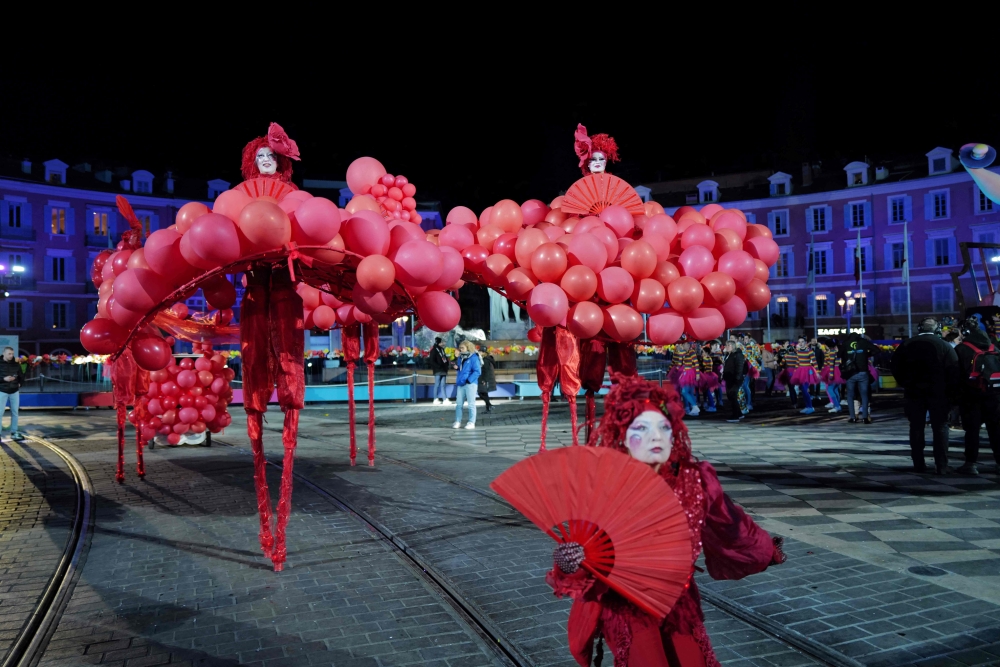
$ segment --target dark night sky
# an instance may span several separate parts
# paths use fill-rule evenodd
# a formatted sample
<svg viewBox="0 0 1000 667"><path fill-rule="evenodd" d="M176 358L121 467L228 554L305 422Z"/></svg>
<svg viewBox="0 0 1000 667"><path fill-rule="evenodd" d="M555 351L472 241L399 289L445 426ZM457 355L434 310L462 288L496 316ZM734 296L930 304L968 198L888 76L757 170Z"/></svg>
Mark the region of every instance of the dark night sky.
<svg viewBox="0 0 1000 667"><path fill-rule="evenodd" d="M823 39L800 45L791 37L776 43L761 35L744 52L726 55L725 40L665 45L662 51L588 62L567 51L560 56L465 62L458 51L400 57L405 73L381 73L378 65L336 64L308 67L296 75L244 66L216 69L192 62L151 63L156 77L124 78L118 68L72 67L0 74L0 154L41 160L57 157L71 163L88 160L148 169L158 176L169 168L184 176L238 180L239 152L246 141L264 132L270 120L279 121L299 144L304 159L296 168L296 177L342 178L349 161L364 154L379 158L391 173L407 175L418 187L418 199L442 199L445 209L463 203L478 210L502 198L548 200L578 177L571 138L576 122L616 137L625 162L616 171L634 183L756 168L792 168L803 159L831 161L920 155L938 145L956 148L969 141L998 142L1000 95L995 81L961 59L960 48L933 49L860 41L828 47Z"/></svg>

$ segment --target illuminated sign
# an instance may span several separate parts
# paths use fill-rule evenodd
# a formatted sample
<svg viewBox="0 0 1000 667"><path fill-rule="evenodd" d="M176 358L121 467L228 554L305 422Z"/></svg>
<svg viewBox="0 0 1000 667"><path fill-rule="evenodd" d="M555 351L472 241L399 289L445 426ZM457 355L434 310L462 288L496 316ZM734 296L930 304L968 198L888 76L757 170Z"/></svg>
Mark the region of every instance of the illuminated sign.
<svg viewBox="0 0 1000 667"><path fill-rule="evenodd" d="M846 335L849 331L845 328L820 328L818 331L818 335L827 336ZM865 334L865 327L852 327L851 333Z"/></svg>

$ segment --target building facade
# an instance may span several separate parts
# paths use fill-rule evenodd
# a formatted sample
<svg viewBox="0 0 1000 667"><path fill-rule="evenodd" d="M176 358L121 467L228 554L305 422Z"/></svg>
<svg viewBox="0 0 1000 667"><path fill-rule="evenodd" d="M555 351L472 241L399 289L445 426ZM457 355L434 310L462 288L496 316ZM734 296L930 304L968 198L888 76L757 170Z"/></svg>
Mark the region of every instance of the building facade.
<svg viewBox="0 0 1000 667"><path fill-rule="evenodd" d="M771 270L769 285L773 296L769 307L771 340L816 333L833 335L846 331L849 316L852 330L863 325L873 339L903 338L924 316L961 316L960 306L973 307L1000 286L1000 264L993 262L999 251L986 249L986 270L977 249L969 250L973 269L959 278L959 293L952 276L964 266L960 243L1000 243L1000 208L981 193L950 148L937 148L925 154L926 161L877 165L857 160L825 174L819 165L803 165L800 177L777 171L764 181L756 175L729 188L720 187L719 180L702 180L696 184L697 192L686 192L684 203L715 203L744 211L749 221L768 225L780 250L779 260ZM768 323L766 311L753 315L741 329L752 329L767 337ZM650 185L652 198L657 199L657 184ZM904 278L908 259L909 289Z"/></svg>

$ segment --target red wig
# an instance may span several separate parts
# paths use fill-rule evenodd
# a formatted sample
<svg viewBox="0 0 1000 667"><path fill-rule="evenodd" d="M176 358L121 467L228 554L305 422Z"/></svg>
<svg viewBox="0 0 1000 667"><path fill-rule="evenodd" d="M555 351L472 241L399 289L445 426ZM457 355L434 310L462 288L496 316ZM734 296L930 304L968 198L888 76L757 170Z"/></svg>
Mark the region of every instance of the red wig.
<svg viewBox="0 0 1000 667"><path fill-rule="evenodd" d="M290 182L293 168L292 161L300 159L297 144L289 138L281 126L275 123L271 123L267 135L253 140L243 148L241 169L244 179L248 180L259 177L275 178L284 182ZM274 151L277 161L277 170L274 175L264 175L260 173L256 163L257 152L264 147L269 147Z"/></svg>
<svg viewBox="0 0 1000 667"><path fill-rule="evenodd" d="M579 166L584 175L589 173L588 164L594 153L599 152L603 154L609 162L619 162L618 147L613 137L603 133L588 137L586 127L579 123L575 135L575 152L580 158Z"/></svg>

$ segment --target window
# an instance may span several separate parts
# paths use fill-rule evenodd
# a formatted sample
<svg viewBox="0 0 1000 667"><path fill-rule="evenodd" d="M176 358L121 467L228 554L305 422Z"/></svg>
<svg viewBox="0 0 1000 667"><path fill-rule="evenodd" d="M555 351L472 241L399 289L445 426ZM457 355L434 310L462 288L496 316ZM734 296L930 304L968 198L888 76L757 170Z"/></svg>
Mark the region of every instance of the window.
<svg viewBox="0 0 1000 667"><path fill-rule="evenodd" d="M938 313L947 313L952 311L953 286L949 285L934 285L932 288L932 302L933 312Z"/></svg>
<svg viewBox="0 0 1000 667"><path fill-rule="evenodd" d="M19 301L12 301L7 303L8 313L8 326L13 329L20 329L24 328L24 303Z"/></svg>
<svg viewBox="0 0 1000 667"><path fill-rule="evenodd" d="M933 239L933 266L944 266L950 264L950 239L946 238Z"/></svg>
<svg viewBox="0 0 1000 667"><path fill-rule="evenodd" d="M943 156L939 158L934 158L932 161L932 167L933 173L938 173L946 171L946 160Z"/></svg>
<svg viewBox="0 0 1000 667"><path fill-rule="evenodd" d="M811 209L812 227L812 232L823 232L827 231L827 212L826 207L814 207Z"/></svg>
<svg viewBox="0 0 1000 667"><path fill-rule="evenodd" d="M860 293L856 293L855 297L856 303L855 301L854 312L858 314L863 313L867 314L869 312L867 308L867 297L866 293L862 292Z"/></svg>
<svg viewBox="0 0 1000 667"><path fill-rule="evenodd" d="M905 314L907 307L907 287L892 287L890 291L891 295L891 311L893 315Z"/></svg>
<svg viewBox="0 0 1000 667"><path fill-rule="evenodd" d="M783 210L781 211L772 211L769 215L773 236L786 236L789 234L788 217L788 210Z"/></svg>
<svg viewBox="0 0 1000 667"><path fill-rule="evenodd" d="M862 203L854 203L850 204L851 228L862 228L866 226L865 205L862 201Z"/></svg>
<svg viewBox="0 0 1000 667"><path fill-rule="evenodd" d="M776 317L786 320L789 316L789 302L787 297L778 297L775 310Z"/></svg>
<svg viewBox="0 0 1000 667"><path fill-rule="evenodd" d="M782 182L775 183L775 194L782 195L786 194L786 183Z"/></svg>
<svg viewBox="0 0 1000 667"><path fill-rule="evenodd" d="M7 202L7 215L6 226L13 228L21 228L22 226L23 205L18 202Z"/></svg>
<svg viewBox="0 0 1000 667"><path fill-rule="evenodd" d="M890 217L890 223L899 224L908 221L906 214L906 197L901 196L899 197L893 197L889 199Z"/></svg>
<svg viewBox="0 0 1000 667"><path fill-rule="evenodd" d="M982 213L986 213L994 211L994 202L990 199L977 187L976 190L978 194L978 203L977 212Z"/></svg>
<svg viewBox="0 0 1000 667"><path fill-rule="evenodd" d="M827 275L828 271L827 252L826 250L816 250L811 253L811 260L809 270L815 273L813 275Z"/></svg>
<svg viewBox="0 0 1000 667"><path fill-rule="evenodd" d="M137 193L149 193L151 190L151 183L144 181L135 181L134 186L134 191Z"/></svg>
<svg viewBox="0 0 1000 667"><path fill-rule="evenodd" d="M863 175L863 171L851 172L851 185L862 185L864 182Z"/></svg>
<svg viewBox="0 0 1000 667"><path fill-rule="evenodd" d="M933 201L933 218L936 219L944 218L948 217L948 191L942 191L940 192L932 193Z"/></svg>
<svg viewBox="0 0 1000 667"><path fill-rule="evenodd" d="M870 249L869 246L862 245L858 254L860 261L860 268L863 273L869 271L868 262L869 253ZM849 264L848 264L852 273L855 269L855 258L856 260L855 251L857 250L856 246L848 248L851 258Z"/></svg>
<svg viewBox="0 0 1000 667"><path fill-rule="evenodd" d="M891 244L891 265L892 269L902 269L904 265L905 254L904 245L902 242Z"/></svg>
<svg viewBox="0 0 1000 667"><path fill-rule="evenodd" d="M974 232L974 241L977 243L992 244L996 243L996 232ZM1000 250L993 248L982 249L987 261L992 261L1000 254ZM978 252L973 249L974 257L978 256Z"/></svg>
<svg viewBox="0 0 1000 667"><path fill-rule="evenodd" d="M791 274L790 268L792 259L791 257L791 253L785 252L781 252L777 261L774 267L774 277L781 278L789 277Z"/></svg>
<svg viewBox="0 0 1000 667"><path fill-rule="evenodd" d="M66 234L66 209L54 207L51 210L51 234Z"/></svg>
<svg viewBox="0 0 1000 667"><path fill-rule="evenodd" d="M815 315L818 317L824 317L828 315L828 302L827 295L823 294L818 294L815 298L815 302L814 306L815 310Z"/></svg>
<svg viewBox="0 0 1000 667"><path fill-rule="evenodd" d="M48 182L54 184L63 184L63 174L57 172L49 173Z"/></svg>
<svg viewBox="0 0 1000 667"><path fill-rule="evenodd" d="M92 211L94 235L107 236L108 234L108 212Z"/></svg>
<svg viewBox="0 0 1000 667"><path fill-rule="evenodd" d="M756 224L756 214L751 212L744 212L745 217L746 215L746 220L748 224Z"/></svg>
<svg viewBox="0 0 1000 667"><path fill-rule="evenodd" d="M59 257L50 257L51 267L52 273L51 280L57 282L66 282L66 257Z"/></svg>
<svg viewBox="0 0 1000 667"><path fill-rule="evenodd" d="M68 329L68 308L69 304L64 302L51 302L52 314L52 329Z"/></svg>
<svg viewBox="0 0 1000 667"><path fill-rule="evenodd" d="M139 218L144 234L147 238L151 232L151 215L140 215Z"/></svg>

